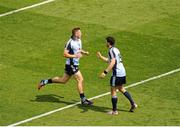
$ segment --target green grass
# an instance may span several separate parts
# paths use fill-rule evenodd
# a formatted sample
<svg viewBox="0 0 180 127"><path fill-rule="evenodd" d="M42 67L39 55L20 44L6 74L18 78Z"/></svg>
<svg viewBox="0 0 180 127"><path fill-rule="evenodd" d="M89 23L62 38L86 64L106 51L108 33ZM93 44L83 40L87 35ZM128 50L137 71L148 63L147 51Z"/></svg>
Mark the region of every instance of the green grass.
<svg viewBox="0 0 180 127"><path fill-rule="evenodd" d="M109 126L118 125L127 125L125 126L134 125L141 125L145 126L152 125L179 125L180 109L177 105L179 105L180 101L176 101L180 96L178 89L179 80L177 80L180 75L180 73L174 74L165 78L147 83L130 89L129 90L133 95L139 105L139 107L135 113L128 113L129 108L129 104L122 94L118 94L119 98L118 108L119 108L119 116L110 116L104 113L110 110L111 105L110 102L110 96L106 96L102 98L96 99L95 102L96 103L94 107L83 107L79 105L73 108L61 111L49 116L39 119L33 121L23 125L27 126L40 125L46 125L44 126L53 125L84 125L82 126L92 125L92 126L96 125L100 126L105 125ZM52 95L48 95L50 96L45 97L46 99L51 100ZM44 99L43 96L39 101ZM137 98L141 97L141 99ZM61 98L58 99L61 100Z"/></svg>
<svg viewBox="0 0 180 127"><path fill-rule="evenodd" d="M1 0L0 3L1 6L12 8L18 9L26 6L30 6L30 5L38 3L44 1L42 0L32 0L28 1L18 0L14 1L8 0Z"/></svg>
<svg viewBox="0 0 180 127"><path fill-rule="evenodd" d="M109 76L103 80L98 79L99 74L107 65L98 61L95 55L97 51L101 51L105 56L107 52L104 38L108 35L113 35L117 40L117 46L121 52L127 72L127 79L129 84L172 70L180 67L180 19L179 0L132 0L128 0L114 1L116 0L98 1L80 1L62 0L4 17L0 17L0 94L1 98L0 103L0 125L6 125L20 121L48 111L68 105L79 101L79 96L76 90L76 82L73 80L66 85L60 85L48 86L39 92L36 89L36 84L43 78L49 78L58 75L62 75L64 71L64 64L65 60L62 55L63 49L66 42L70 36L71 29L75 26L81 26L83 34L83 47L91 53L90 56L82 58L80 67L85 79L85 92L89 98L109 91ZM121 94L119 97L119 103L120 115L114 117L105 115L107 114L103 113L111 108L111 104L108 96L94 100L96 104L92 107L85 107L77 106L25 124L23 125L180 125L179 116L179 84L180 75L179 73L129 89L132 94L139 105L137 112L133 114L126 112L129 107L128 103ZM36 0L24 1L0 1L0 14L12 9L22 7L40 2Z"/></svg>

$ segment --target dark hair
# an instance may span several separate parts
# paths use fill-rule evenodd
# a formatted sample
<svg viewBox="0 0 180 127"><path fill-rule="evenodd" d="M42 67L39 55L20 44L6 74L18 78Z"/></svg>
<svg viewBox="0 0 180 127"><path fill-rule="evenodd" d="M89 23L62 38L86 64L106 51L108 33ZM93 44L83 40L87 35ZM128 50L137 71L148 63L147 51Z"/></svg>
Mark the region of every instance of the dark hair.
<svg viewBox="0 0 180 127"><path fill-rule="evenodd" d="M72 29L72 36L74 36L77 31L80 30L80 27L76 27Z"/></svg>
<svg viewBox="0 0 180 127"><path fill-rule="evenodd" d="M111 46L115 45L115 39L112 37L108 36L107 38L106 36L106 40Z"/></svg>

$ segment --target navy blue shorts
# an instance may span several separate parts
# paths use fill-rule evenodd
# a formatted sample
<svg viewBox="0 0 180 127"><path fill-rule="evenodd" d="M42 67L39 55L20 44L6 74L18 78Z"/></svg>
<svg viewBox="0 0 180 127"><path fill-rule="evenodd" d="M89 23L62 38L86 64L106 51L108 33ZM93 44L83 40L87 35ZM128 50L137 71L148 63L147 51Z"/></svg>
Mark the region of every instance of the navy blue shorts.
<svg viewBox="0 0 180 127"><path fill-rule="evenodd" d="M110 85L113 86L120 86L124 84L126 84L126 76L122 77L118 77L112 76L110 80Z"/></svg>
<svg viewBox="0 0 180 127"><path fill-rule="evenodd" d="M65 65L65 73L70 76L71 76L78 72L79 70L78 66L76 65Z"/></svg>

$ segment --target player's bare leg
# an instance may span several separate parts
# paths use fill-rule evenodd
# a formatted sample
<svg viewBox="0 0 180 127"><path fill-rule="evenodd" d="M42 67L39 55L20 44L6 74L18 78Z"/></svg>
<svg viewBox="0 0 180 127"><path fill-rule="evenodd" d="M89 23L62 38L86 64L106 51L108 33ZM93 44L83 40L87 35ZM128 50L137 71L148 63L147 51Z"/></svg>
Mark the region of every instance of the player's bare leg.
<svg viewBox="0 0 180 127"><path fill-rule="evenodd" d="M118 86L118 90L122 93L124 94L124 95L129 101L131 105L131 107L129 111L131 112L135 112L134 111L137 107L137 105L132 98L129 92L127 92L125 88L122 86Z"/></svg>
<svg viewBox="0 0 180 127"><path fill-rule="evenodd" d="M42 81L38 84L38 90L39 90L44 86L47 84L51 83L55 83L66 84L64 83L68 82L68 80L72 77L70 76L65 73L64 74L62 77L55 77L51 79L44 80L40 80Z"/></svg>
<svg viewBox="0 0 180 127"><path fill-rule="evenodd" d="M78 71L74 76L74 77L77 82L77 89L79 93L79 94L83 93L83 86L84 88L83 80L84 80L82 75L80 71Z"/></svg>
<svg viewBox="0 0 180 127"><path fill-rule="evenodd" d="M83 77L80 71L78 71L74 76L74 77L77 82L77 88L80 95L81 101L82 104L85 105L92 105L93 103L94 102L90 101L85 97L83 89L84 87L83 81Z"/></svg>
<svg viewBox="0 0 180 127"><path fill-rule="evenodd" d="M71 77L72 76L70 76L65 73L64 73L63 77L56 77L52 78L52 83L56 83L65 84L68 82Z"/></svg>
<svg viewBox="0 0 180 127"><path fill-rule="evenodd" d="M117 107L117 103L118 99L116 93L116 89L118 88L114 87L111 87L111 95L112 99L111 97L112 106L112 108L113 106L112 111L108 112L108 114L113 115L118 115Z"/></svg>

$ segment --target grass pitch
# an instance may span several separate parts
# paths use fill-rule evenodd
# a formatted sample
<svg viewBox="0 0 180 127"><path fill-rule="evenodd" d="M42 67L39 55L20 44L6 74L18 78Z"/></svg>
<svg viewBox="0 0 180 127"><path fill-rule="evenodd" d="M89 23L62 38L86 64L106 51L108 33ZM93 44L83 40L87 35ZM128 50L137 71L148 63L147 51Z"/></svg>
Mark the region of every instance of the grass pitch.
<svg viewBox="0 0 180 127"><path fill-rule="evenodd" d="M81 27L83 34L82 40L83 42L83 48L91 52L90 56L82 58L80 68L84 76L85 82L85 92L88 97L92 97L109 91L109 81L110 75L105 79L101 81L98 77L99 74L107 65L97 60L95 55L97 51L101 51L105 55L108 53L104 43L106 35L111 35L115 37L117 41L116 46L120 49L127 72L127 85L153 76L161 74L180 67L180 0L138 0L92 0L90 1L86 0L82 1L78 0L59 0L48 4L0 18L0 113L0 125L8 125L54 109L66 106L80 100L76 90L76 82L72 80L65 85L60 85L48 86L38 92L35 85L43 78L49 78L57 75L61 76L64 71L65 58L61 55L65 44L69 38L71 29L75 26ZM94 100L95 103L93 107L82 107L79 105L33 121L23 124L24 125L119 125L180 125L180 100L179 87L180 72L136 87L128 89L131 93L139 107L135 113L131 113L127 112L129 108L127 100L119 93L119 99L118 106L120 114L117 116L108 116L105 112L111 109L110 96L107 96ZM4 13L19 8L41 2L41 0L36 0L22 1L0 0L0 13Z"/></svg>

